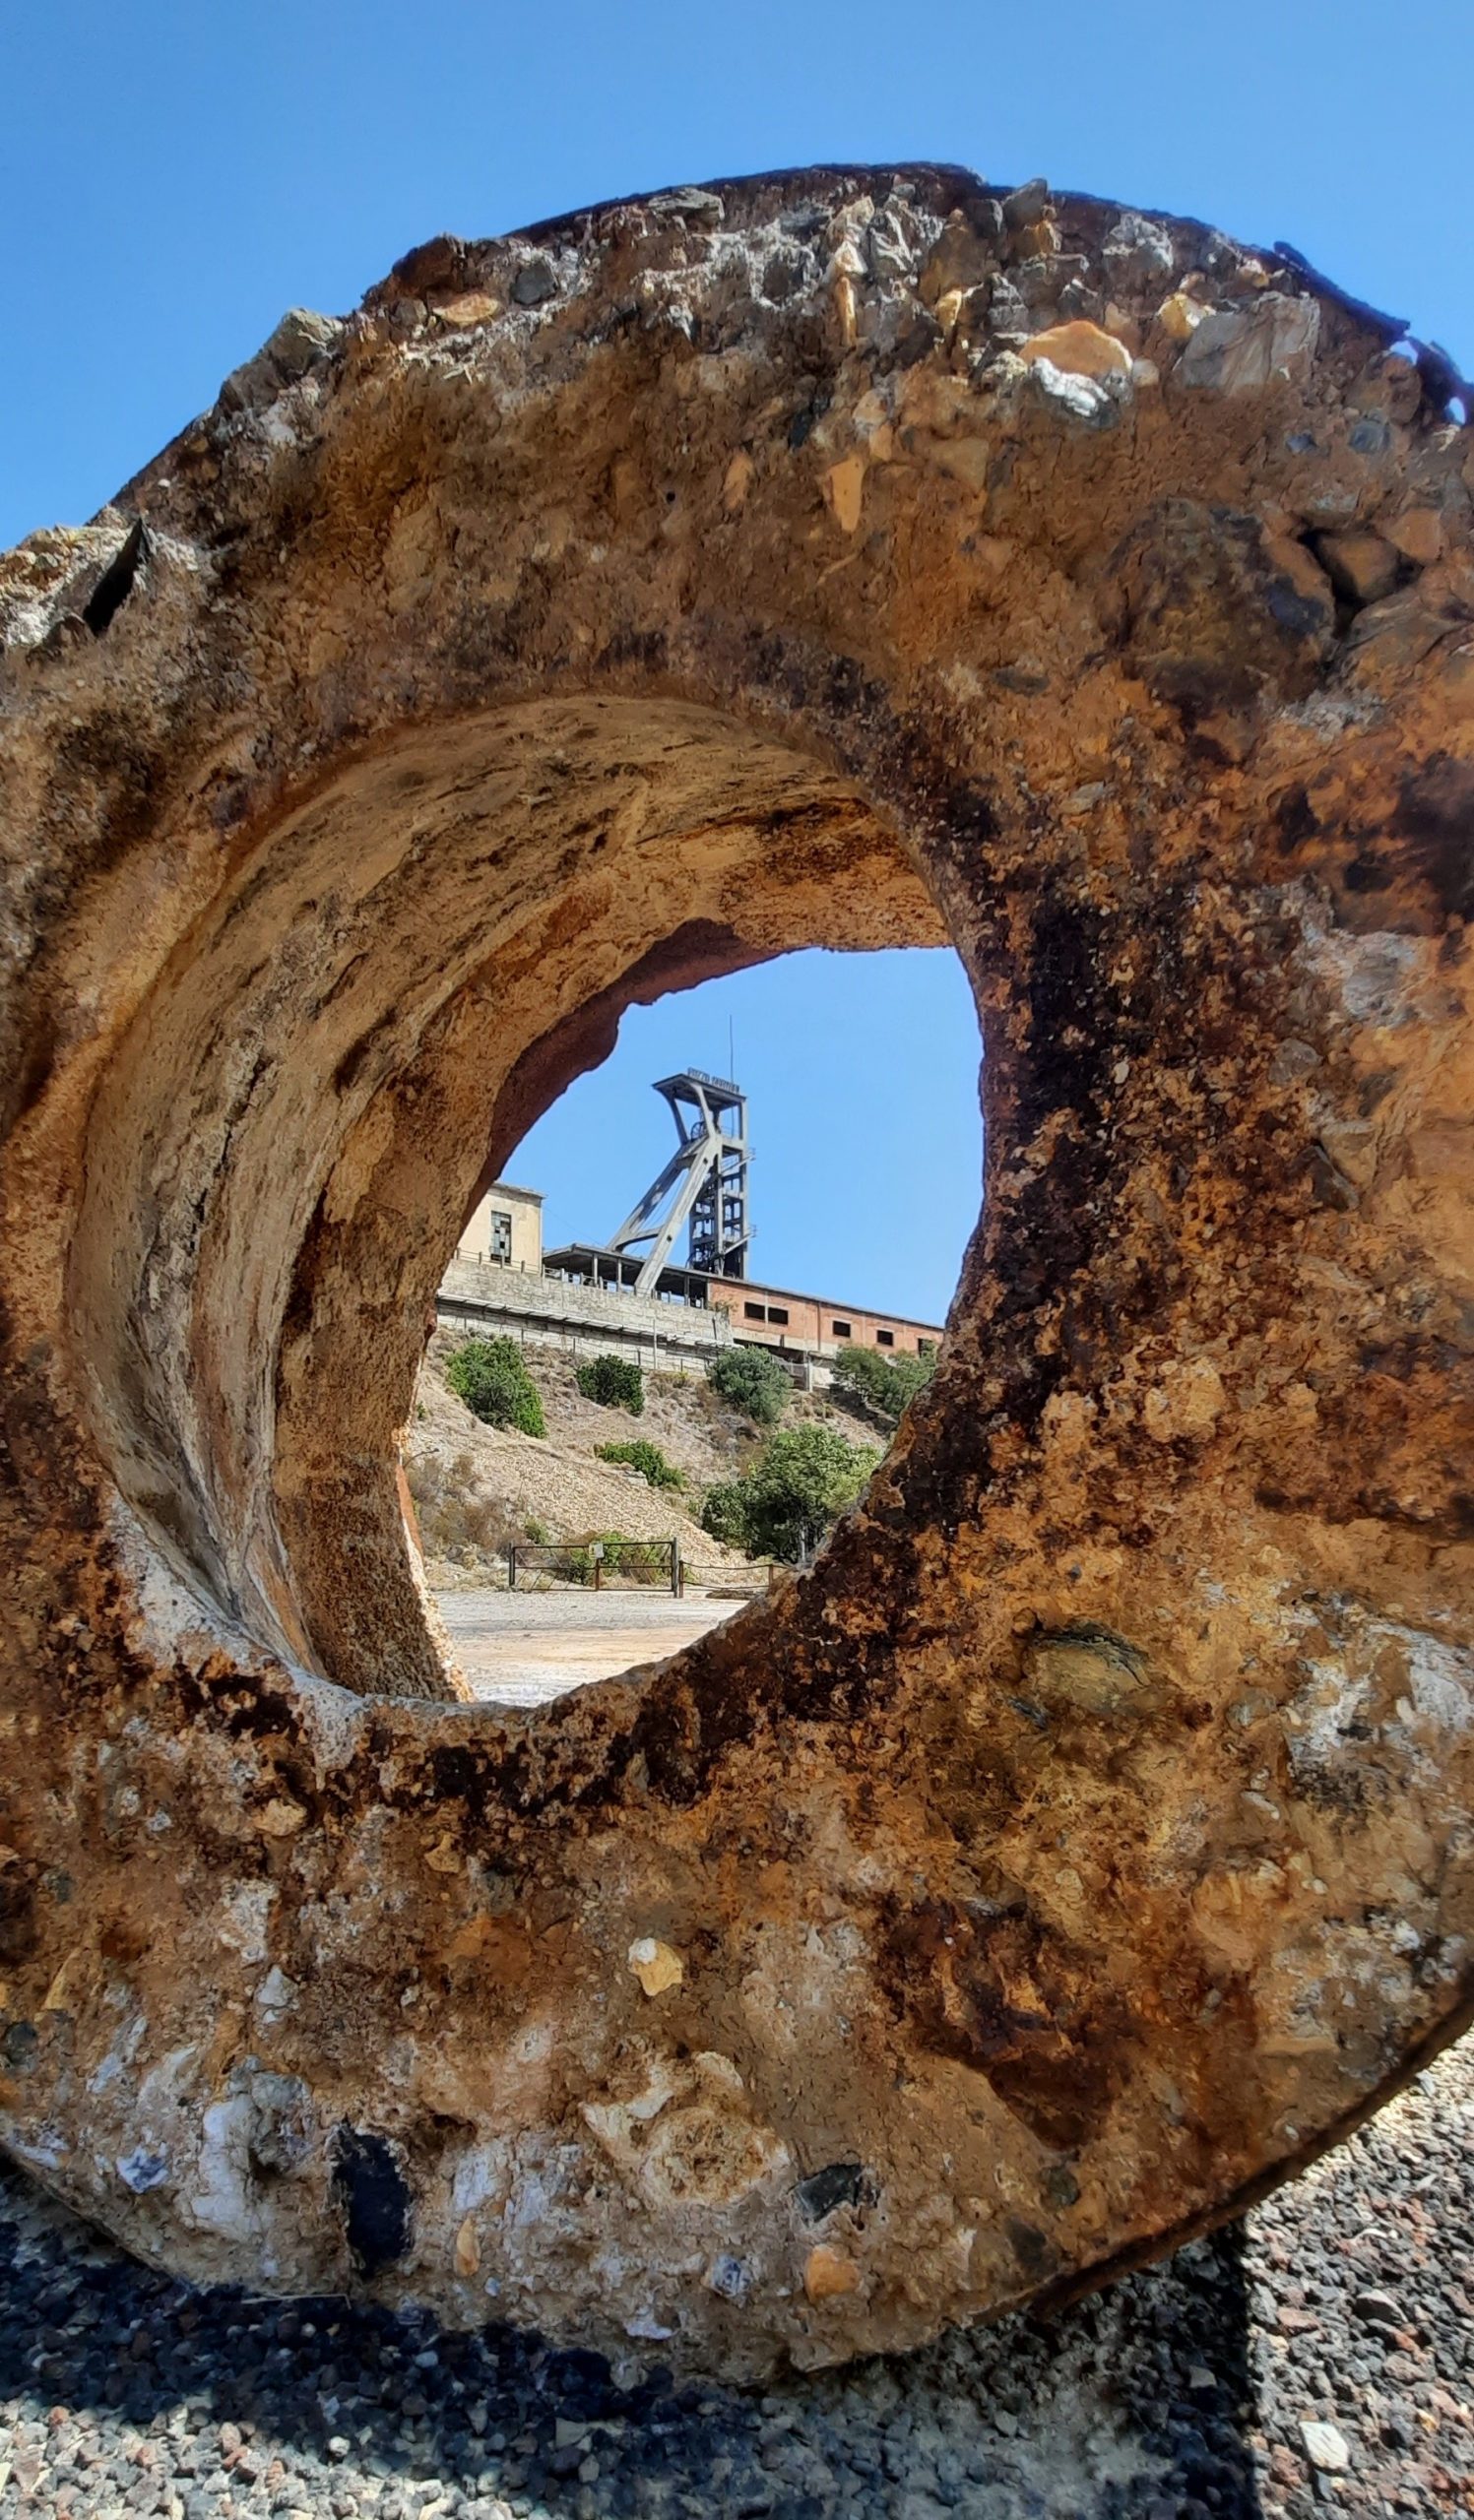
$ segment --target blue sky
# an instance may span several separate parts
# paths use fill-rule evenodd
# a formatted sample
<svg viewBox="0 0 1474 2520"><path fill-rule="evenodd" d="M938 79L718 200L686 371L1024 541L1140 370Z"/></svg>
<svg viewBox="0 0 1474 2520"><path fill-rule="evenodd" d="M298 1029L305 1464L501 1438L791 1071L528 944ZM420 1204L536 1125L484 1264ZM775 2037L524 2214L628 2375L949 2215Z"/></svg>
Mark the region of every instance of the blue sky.
<svg viewBox="0 0 1474 2520"><path fill-rule="evenodd" d="M611 1235L675 1147L674 1125L651 1082L689 1064L729 1077L729 1022L737 1080L748 1094L752 1166L749 1207L756 1228L749 1275L772 1283L936 1321L943 1319L979 1201L981 1141L977 1082L979 1042L970 990L957 956L944 950L852 954L812 952L787 958L627 1013L617 1048L601 1069L576 1083L526 1138L505 1171L545 1194L545 1230L550 1242Z"/></svg>
<svg viewBox="0 0 1474 2520"><path fill-rule="evenodd" d="M716 11L691 0L565 0L557 10L446 0L250 0L241 8L159 0L16 0L0 14L0 176L11 213L0 421L0 546L44 523L85 519L198 409L294 302L341 313L411 245L442 229L489 235L600 197L817 160L952 159L1010 183L1042 171L1057 185L1203 217L1253 242L1285 238L1346 286L1399 315L1474 368L1474 276L1467 176L1474 89L1474 0L1059 0L1048 11L1001 0L850 0L842 10L757 0ZM763 1160L755 1177L762 1268L838 1292L929 1312L945 1297L975 1201L979 1148L970 1020L947 957L802 958L629 1021L608 1074L578 1090L594 1127L580 1151L553 1115L519 1159L581 1230L619 1218L637 1147L658 1153L666 1123L648 1078L724 1040L730 994ZM829 1174L789 1113L800 1041L857 1089L836 1114L839 1152ZM898 1163L929 1214L929 1231L874 1222ZM600 1148L616 1111L621 1135L616 1187ZM849 1255L863 1239L872 1258L861 1284ZM940 1080L942 1116L916 1128Z"/></svg>

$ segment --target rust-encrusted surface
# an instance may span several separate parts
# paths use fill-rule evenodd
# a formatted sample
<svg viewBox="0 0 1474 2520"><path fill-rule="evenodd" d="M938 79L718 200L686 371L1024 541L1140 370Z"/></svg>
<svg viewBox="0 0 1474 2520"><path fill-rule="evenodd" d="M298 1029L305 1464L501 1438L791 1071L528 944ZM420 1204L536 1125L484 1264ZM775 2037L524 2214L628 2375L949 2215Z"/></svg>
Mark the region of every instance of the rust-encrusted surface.
<svg viewBox="0 0 1474 2520"><path fill-rule="evenodd" d="M345 323L297 315L102 518L0 560L4 1412L0 2111L14 2153L146 2256L286 2290L354 2285L727 2372L843 2358L1090 2280L1293 2169L1467 2016L1471 1969L1470 959L1474 607L1469 439L1371 312L1199 226L925 169L788 175L592 212L517 239L420 248ZM515 1721L457 1701L403 1536L395 1452L437 1273L479 1183L635 997L791 948L950 939L973 976L985 1045L988 1181L939 1374L814 1574L668 1665Z"/></svg>

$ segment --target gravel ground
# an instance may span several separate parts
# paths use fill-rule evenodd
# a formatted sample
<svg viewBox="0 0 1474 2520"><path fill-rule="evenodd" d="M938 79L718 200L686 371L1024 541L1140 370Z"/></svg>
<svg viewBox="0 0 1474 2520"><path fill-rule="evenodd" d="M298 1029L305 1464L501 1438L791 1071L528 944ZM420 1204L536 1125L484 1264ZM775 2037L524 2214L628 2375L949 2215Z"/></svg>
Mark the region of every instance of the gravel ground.
<svg viewBox="0 0 1474 2520"><path fill-rule="evenodd" d="M500 2328L466 2337L336 2300L282 2305L224 2290L199 2293L134 2266L45 2201L15 2172L0 2171L0 2520L40 2512L89 2520L157 2513L173 2520L263 2520L293 2513L343 2520L619 2520L626 2514L785 2520L934 2520L944 2512L990 2520L1239 2520L1341 2511L1428 2514L1474 2511L1470 2295L1474 2274L1474 2039L1447 2054L1367 2131L1247 2221L1044 2324L1016 2318L915 2354L787 2382L766 2393L674 2385L660 2369L621 2389L599 2357L549 2350Z"/></svg>
<svg viewBox="0 0 1474 2520"><path fill-rule="evenodd" d="M525 1707L543 1705L574 1688L671 1655L734 1613L737 1602L617 1591L517 1592L480 1588L437 1593L437 1605L460 1666L479 1696L492 1703Z"/></svg>

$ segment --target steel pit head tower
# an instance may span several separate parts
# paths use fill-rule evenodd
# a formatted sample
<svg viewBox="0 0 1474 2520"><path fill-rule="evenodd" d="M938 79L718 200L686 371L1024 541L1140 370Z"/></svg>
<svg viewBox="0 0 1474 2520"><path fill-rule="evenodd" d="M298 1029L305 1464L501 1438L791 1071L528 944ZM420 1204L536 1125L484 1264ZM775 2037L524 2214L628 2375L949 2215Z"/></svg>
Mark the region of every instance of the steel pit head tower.
<svg viewBox="0 0 1474 2520"><path fill-rule="evenodd" d="M654 1294L681 1226L689 1220L688 1265L696 1273L737 1279L746 1277L750 1229L747 1187L751 1151L747 1139L745 1096L737 1084L690 1067L654 1085L670 1105L679 1142L676 1150L611 1239L610 1248L622 1258L636 1256L637 1246L649 1243L633 1291L641 1296Z"/></svg>

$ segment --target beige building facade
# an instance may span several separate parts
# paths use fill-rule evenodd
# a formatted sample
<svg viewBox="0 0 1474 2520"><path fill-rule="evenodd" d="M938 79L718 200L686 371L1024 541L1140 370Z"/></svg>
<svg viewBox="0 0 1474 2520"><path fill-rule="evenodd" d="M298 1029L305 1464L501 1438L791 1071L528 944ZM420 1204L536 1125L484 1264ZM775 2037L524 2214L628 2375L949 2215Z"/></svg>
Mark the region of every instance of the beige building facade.
<svg viewBox="0 0 1474 2520"><path fill-rule="evenodd" d="M666 1361L678 1368L694 1354L736 1342L761 1344L785 1353L823 1382L834 1359L847 1349L865 1347L894 1355L926 1354L941 1341L942 1326L787 1290L672 1267L663 1273L659 1297L638 1298L632 1289L637 1263L591 1245L544 1251L542 1193L498 1180L483 1194L467 1222L441 1292L442 1317L466 1327L485 1327L481 1317L504 1316L506 1330L528 1342L560 1344L576 1354L593 1342L621 1350L634 1341L653 1369ZM524 1282L515 1292L506 1284L506 1272Z"/></svg>
<svg viewBox="0 0 1474 2520"><path fill-rule="evenodd" d="M543 1194L500 1181L492 1183L471 1214L457 1246L456 1257L507 1267L524 1274L540 1275L543 1268Z"/></svg>

